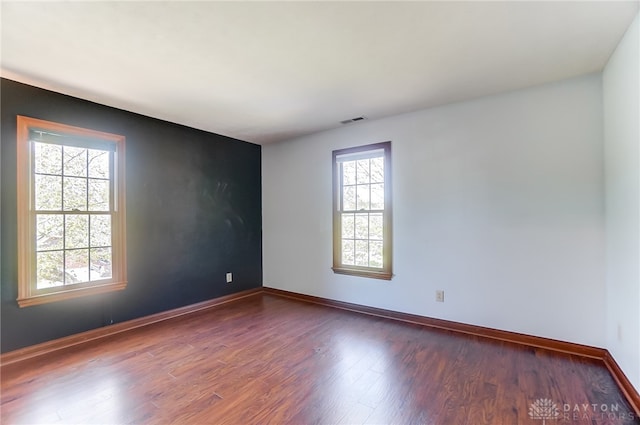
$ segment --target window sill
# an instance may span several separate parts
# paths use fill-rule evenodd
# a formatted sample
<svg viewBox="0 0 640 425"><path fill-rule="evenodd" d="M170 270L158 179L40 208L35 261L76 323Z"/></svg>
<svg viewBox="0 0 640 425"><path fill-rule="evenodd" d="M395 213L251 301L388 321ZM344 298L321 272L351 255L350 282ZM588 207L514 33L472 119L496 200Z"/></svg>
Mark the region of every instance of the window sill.
<svg viewBox="0 0 640 425"><path fill-rule="evenodd" d="M22 297L17 299L18 304L20 308L31 306L77 298L92 295L109 292L121 290L125 289L128 283L126 282L117 282L80 288L47 293Z"/></svg>
<svg viewBox="0 0 640 425"><path fill-rule="evenodd" d="M333 272L337 274L342 274L355 276L372 278L384 280L392 280L393 274L389 272L383 271L375 271L363 269L348 268L342 267L332 267Z"/></svg>

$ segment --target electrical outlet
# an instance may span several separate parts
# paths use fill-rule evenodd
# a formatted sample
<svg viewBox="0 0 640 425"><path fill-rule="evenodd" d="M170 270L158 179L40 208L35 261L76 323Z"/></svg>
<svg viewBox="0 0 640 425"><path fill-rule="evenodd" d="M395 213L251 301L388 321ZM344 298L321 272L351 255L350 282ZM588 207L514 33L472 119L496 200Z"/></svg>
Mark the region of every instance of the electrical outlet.
<svg viewBox="0 0 640 425"><path fill-rule="evenodd" d="M230 273L226 273L226 282L228 283L232 283L232 273L228 272Z"/></svg>
<svg viewBox="0 0 640 425"><path fill-rule="evenodd" d="M444 302L444 290L436 290L436 302Z"/></svg>

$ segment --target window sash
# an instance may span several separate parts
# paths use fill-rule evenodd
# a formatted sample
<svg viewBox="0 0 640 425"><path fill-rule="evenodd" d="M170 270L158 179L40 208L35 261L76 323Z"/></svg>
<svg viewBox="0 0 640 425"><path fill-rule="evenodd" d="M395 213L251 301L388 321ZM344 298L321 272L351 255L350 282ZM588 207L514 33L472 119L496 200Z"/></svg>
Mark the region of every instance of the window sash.
<svg viewBox="0 0 640 425"><path fill-rule="evenodd" d="M18 303L22 307L126 288L126 276L124 156L125 140L123 136L84 129L26 117L18 116L18 145L17 149L18 189ZM36 175L47 175L59 177L62 182L66 175L63 164L59 173L36 172L35 155L35 142L106 151L109 156L109 178L90 176L90 157L87 156L85 177L72 176L86 180L85 206L83 210L65 209L64 200L54 209L36 209ZM93 216L110 216L110 246L91 246L91 230L87 228L87 247L72 248L63 244L61 249L53 250L37 250L37 217L49 214L65 217L80 216L88 216L87 221ZM63 256L82 249L87 251L87 281L66 283L65 276L66 261L63 265L62 279L64 285L38 288L37 254L56 251L63 252ZM109 249L111 257L111 277L92 279L92 271L91 254L98 255L100 249ZM108 208L91 209L90 196L90 181L108 181ZM65 189L61 187L62 197Z"/></svg>
<svg viewBox="0 0 640 425"><path fill-rule="evenodd" d="M115 142L89 136L80 136L69 134L58 134L47 130L30 127L29 130L29 141L67 146L94 149L115 152L117 146Z"/></svg>
<svg viewBox="0 0 640 425"><path fill-rule="evenodd" d="M385 153L385 149L372 149L372 150L352 152L348 153L338 154L334 157L336 162L341 163L351 161L356 161L362 159L369 159L381 157L384 157Z"/></svg>
<svg viewBox="0 0 640 425"><path fill-rule="evenodd" d="M336 151L333 152L334 196L334 233L333 238L334 262L333 269L335 273L349 274L391 280L391 171L390 142L376 144ZM377 158L384 158L383 181L372 181L369 173L367 183L358 182L356 173L355 182L344 184L344 175L343 166L345 162ZM384 192L383 208L371 208L371 200L368 195L368 208L358 208L357 201L350 207L345 207L344 188L349 187L368 186L369 195L373 184L383 184ZM359 237L354 232L353 237L344 237L342 225L343 217L350 214L367 216L367 237ZM380 215L382 219L382 239L372 238L371 229L371 215ZM382 241L382 263L380 267L371 261L372 251L372 244L376 246ZM356 258L358 254L356 247L359 242L362 248L366 243L367 265L362 265L362 259L358 262ZM352 260L347 263L343 259L345 241L347 245L352 241L354 246Z"/></svg>

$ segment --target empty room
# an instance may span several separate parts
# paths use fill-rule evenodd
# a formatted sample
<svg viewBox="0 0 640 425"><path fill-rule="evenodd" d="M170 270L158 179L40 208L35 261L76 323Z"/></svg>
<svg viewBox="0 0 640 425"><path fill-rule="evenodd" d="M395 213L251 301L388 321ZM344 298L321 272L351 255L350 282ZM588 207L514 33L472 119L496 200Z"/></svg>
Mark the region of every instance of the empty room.
<svg viewBox="0 0 640 425"><path fill-rule="evenodd" d="M426 424L434 425L640 424L640 1L356 1L165 1L30 2L1 0L0 37L0 423L5 424Z"/></svg>

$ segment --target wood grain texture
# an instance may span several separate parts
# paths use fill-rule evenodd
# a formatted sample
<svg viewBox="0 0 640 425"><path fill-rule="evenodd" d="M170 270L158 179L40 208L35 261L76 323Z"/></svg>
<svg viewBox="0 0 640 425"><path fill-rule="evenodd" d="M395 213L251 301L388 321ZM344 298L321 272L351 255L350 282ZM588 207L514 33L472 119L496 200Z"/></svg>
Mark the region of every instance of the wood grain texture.
<svg viewBox="0 0 640 425"><path fill-rule="evenodd" d="M2 367L33 358L50 355L57 351L74 347L88 342L105 338L162 321L171 319L196 312L249 296L261 293L261 288L248 290L175 309L108 326L103 327L42 343L5 353L0 356L0 367Z"/></svg>
<svg viewBox="0 0 640 425"><path fill-rule="evenodd" d="M605 365L616 381L621 390L634 409L636 416L640 417L640 395L633 386L611 354L608 351L604 361Z"/></svg>
<svg viewBox="0 0 640 425"><path fill-rule="evenodd" d="M425 326L440 329L478 336L540 348L597 359L603 360L607 354L607 350L600 348L523 334L463 323L387 310L313 296L266 287L262 289L266 293L312 303L346 310Z"/></svg>
<svg viewBox="0 0 640 425"><path fill-rule="evenodd" d="M640 418L640 396L608 350L600 348L501 330L439 319L403 313L318 297L266 287L262 289L265 293L297 300L346 310L374 316L387 318L403 322L417 324L433 328L440 329L513 343L595 359L602 361L609 371L632 407L636 416Z"/></svg>
<svg viewBox="0 0 640 425"><path fill-rule="evenodd" d="M542 424L528 415L531 404L544 397L553 400L562 416L546 423L583 424L640 424L606 367L599 360L362 314L262 293L189 314L6 366L1 376L0 419L3 424L37 423L226 424ZM601 416L603 407L616 409L615 417Z"/></svg>

